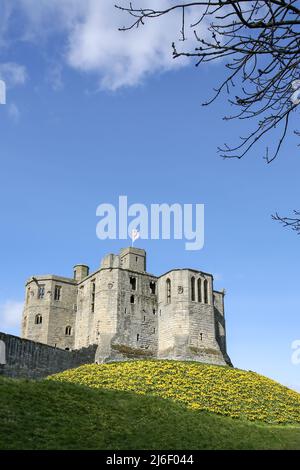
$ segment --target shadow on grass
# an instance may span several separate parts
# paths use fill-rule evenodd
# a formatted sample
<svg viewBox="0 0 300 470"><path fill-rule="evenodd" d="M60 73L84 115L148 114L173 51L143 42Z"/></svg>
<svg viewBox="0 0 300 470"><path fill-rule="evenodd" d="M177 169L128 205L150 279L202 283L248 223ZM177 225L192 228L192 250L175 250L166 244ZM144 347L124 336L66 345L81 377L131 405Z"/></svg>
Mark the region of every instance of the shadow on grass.
<svg viewBox="0 0 300 470"><path fill-rule="evenodd" d="M124 392L101 389L97 390L83 386L52 381L33 381L5 379L0 378L0 449L95 449L118 450L146 449L153 450L168 449L172 450L187 449L300 449L300 427L260 425L203 412L188 410L183 406L162 398L135 394L134 392Z"/></svg>

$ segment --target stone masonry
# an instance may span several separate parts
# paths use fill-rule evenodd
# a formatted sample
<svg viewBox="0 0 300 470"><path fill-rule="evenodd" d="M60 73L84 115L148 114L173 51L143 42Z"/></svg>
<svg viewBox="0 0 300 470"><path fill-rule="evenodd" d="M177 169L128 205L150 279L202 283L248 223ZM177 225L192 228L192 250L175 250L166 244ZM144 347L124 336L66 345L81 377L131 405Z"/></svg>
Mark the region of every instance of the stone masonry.
<svg viewBox="0 0 300 470"><path fill-rule="evenodd" d="M0 375L15 378L22 378L39 379L52 374L83 365L83 364L94 363L95 353L97 346L93 345L79 350L67 351L43 344L0 332Z"/></svg>
<svg viewBox="0 0 300 470"><path fill-rule="evenodd" d="M120 251L119 255L109 254L103 259L100 267L97 271L90 274L88 266L82 265L74 266L74 278L66 278L54 275L34 276L26 282L26 297L22 325L22 337L37 342L61 349L73 351L94 345L96 350L95 361L102 362L147 357L198 361L223 365L231 363L226 350L226 336L224 310L224 293L213 289L213 275L192 269L174 269L160 276L155 276L146 272L146 251L136 248L125 248Z"/></svg>

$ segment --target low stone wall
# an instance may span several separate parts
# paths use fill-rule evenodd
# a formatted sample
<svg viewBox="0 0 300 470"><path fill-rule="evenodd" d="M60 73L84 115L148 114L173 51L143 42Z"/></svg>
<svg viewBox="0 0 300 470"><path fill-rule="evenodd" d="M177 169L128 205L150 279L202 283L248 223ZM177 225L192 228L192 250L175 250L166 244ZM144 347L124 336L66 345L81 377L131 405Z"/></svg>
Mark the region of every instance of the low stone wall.
<svg viewBox="0 0 300 470"><path fill-rule="evenodd" d="M85 364L90 363L94 363L97 346L93 345L79 350L69 351L56 348L43 344L0 332L0 374L5 376L19 378L30 378L34 379L41 378L54 373L59 372Z"/></svg>

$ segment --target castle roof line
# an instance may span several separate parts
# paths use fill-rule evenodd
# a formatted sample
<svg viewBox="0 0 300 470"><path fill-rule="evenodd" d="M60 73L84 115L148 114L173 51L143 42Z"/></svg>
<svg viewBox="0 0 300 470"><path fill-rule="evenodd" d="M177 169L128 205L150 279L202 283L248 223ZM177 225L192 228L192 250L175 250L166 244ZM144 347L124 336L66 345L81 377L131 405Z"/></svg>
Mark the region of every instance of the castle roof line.
<svg viewBox="0 0 300 470"><path fill-rule="evenodd" d="M172 269L158 276L148 272L136 271L132 269L127 269L120 267L110 267L106 268L100 268L94 272L90 274L79 282L78 281L78 285L84 282L90 278L92 278L96 275L101 271L114 270L118 270L118 269L139 275L142 275L155 278L156 279L163 277L169 273L176 271L191 271L195 273L204 275L209 276L213 279L213 275L212 274L190 268L178 268Z"/></svg>
<svg viewBox="0 0 300 470"><path fill-rule="evenodd" d="M102 271L106 271L119 270L125 271L136 274L141 275L152 277L156 279L157 279L161 276L157 276L153 274L146 272L137 271L130 269L126 269L119 267L109 267L105 268L100 268L96 271L90 274L79 282L77 283L80 284L86 281L87 279L92 278L97 274Z"/></svg>
<svg viewBox="0 0 300 470"><path fill-rule="evenodd" d="M78 282L74 279L52 274L46 274L44 275L39 275L33 276L26 281L26 286L30 283L36 281L43 281L54 280L59 282L68 284L72 284L76 285L77 283Z"/></svg>
<svg viewBox="0 0 300 470"><path fill-rule="evenodd" d="M176 269L172 269L157 277L159 278L164 276L168 274L169 273L176 271L191 271L195 273L204 275L209 276L213 279L213 275L211 273L207 273L203 271L198 270L191 268L174 268Z"/></svg>
<svg viewBox="0 0 300 470"><path fill-rule="evenodd" d="M214 288L213 292L216 293L220 294L224 296L225 296L225 292L226 293L224 289L220 291L221 290L215 290Z"/></svg>
<svg viewBox="0 0 300 470"><path fill-rule="evenodd" d="M109 267L107 268L100 268L94 272L90 274L79 282L72 278L63 277L58 275L50 274L33 276L26 281L26 286L30 283L34 281L45 281L52 280L68 284L79 285L89 279L92 278L100 272L105 271L118 269L139 275L142 275L158 279L165 276L170 273L176 271L191 271L195 273L204 275L209 276L213 279L213 275L212 274L190 268L178 268L172 269L158 276L151 273L132 270L133 269L126 269L119 267Z"/></svg>

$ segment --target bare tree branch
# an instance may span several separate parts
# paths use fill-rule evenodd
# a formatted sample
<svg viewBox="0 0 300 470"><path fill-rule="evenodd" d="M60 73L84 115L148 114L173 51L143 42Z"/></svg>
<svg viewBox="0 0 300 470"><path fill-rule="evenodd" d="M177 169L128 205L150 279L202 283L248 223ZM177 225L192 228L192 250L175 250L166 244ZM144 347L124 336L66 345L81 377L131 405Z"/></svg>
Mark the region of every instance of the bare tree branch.
<svg viewBox="0 0 300 470"><path fill-rule="evenodd" d="M300 235L300 211L294 211L294 216L296 217L282 217L278 215L278 213L272 216L273 220L279 221L284 227L288 227L295 231Z"/></svg>
<svg viewBox="0 0 300 470"><path fill-rule="evenodd" d="M146 22L179 11L182 19L179 29L181 35L180 50L174 41L172 45L174 59L185 57L194 58L197 67L204 63L222 59L228 73L223 82L215 88L213 96L203 105L208 105L215 101L223 92L227 93L229 104L238 111L230 116L224 116L226 120L236 119L241 120L249 119L254 122L254 129L246 136L241 136L239 144L232 146L226 144L218 150L224 158L242 158L262 139L271 132L275 132L277 141L272 150L266 147L264 157L268 163L272 162L278 155L288 131L290 114L294 111L298 103L292 102L291 97L293 93L292 84L300 78L300 11L299 0L203 0L199 2L180 2L166 9L158 10L150 8L140 8L129 3L127 7L116 5L118 9L128 14L131 19L130 24L119 29L125 31L143 26ZM195 44L187 49L182 49L188 36L189 31ZM233 97L233 86L238 92ZM187 18L192 19L187 24Z"/></svg>

